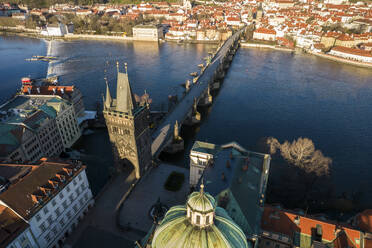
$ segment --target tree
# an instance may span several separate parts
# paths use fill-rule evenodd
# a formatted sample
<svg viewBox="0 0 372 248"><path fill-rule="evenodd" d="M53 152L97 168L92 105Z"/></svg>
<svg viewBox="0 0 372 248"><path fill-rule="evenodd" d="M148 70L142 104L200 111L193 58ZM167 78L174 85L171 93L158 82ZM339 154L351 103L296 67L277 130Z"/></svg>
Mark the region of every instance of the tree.
<svg viewBox="0 0 372 248"><path fill-rule="evenodd" d="M323 154L320 150L316 150L313 141L307 138L303 138L301 137L296 140L291 141L293 142L286 141L281 145L278 140L272 137L267 138L267 142L271 154L275 154L278 148L282 157L290 164L295 166L299 168L308 174L313 173L318 176L324 176L329 174L329 168L332 163L332 159L323 155Z"/></svg>
<svg viewBox="0 0 372 248"><path fill-rule="evenodd" d="M329 175L329 171L332 160L328 157L324 156L321 151L316 149L312 140L301 137L290 142L286 141L281 144L275 137L268 137L265 143L266 145L265 150L274 156L272 162L276 164L272 166L269 182L271 182L268 186L268 199L271 199L271 202L280 202L287 207L292 208L300 208L318 211L324 209L324 202L332 197L332 185L329 180L322 180Z"/></svg>

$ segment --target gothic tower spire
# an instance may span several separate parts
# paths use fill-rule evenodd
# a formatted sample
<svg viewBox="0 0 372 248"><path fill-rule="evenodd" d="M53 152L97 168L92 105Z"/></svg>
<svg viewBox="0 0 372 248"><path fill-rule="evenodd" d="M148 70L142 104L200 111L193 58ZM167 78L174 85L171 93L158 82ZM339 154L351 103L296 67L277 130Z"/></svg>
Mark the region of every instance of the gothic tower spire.
<svg viewBox="0 0 372 248"><path fill-rule="evenodd" d="M136 103L134 99L129 81L127 72L123 73L118 70L117 83L117 90L116 94L117 98L116 110L122 112L132 114L134 109L136 108Z"/></svg>
<svg viewBox="0 0 372 248"><path fill-rule="evenodd" d="M107 80L107 78L105 78L106 84L106 95L104 105L105 109L109 109L111 106L112 101L110 92Z"/></svg>

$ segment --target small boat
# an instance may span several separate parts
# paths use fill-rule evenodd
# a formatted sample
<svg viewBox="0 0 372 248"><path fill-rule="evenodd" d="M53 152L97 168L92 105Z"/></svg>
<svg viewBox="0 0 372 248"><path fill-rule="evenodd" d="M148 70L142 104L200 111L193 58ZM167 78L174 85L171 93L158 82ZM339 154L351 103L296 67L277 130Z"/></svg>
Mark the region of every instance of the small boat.
<svg viewBox="0 0 372 248"><path fill-rule="evenodd" d="M200 68L204 67L204 64L199 64L198 67L202 67Z"/></svg>
<svg viewBox="0 0 372 248"><path fill-rule="evenodd" d="M192 76L195 77L199 74L197 72L193 72L189 74Z"/></svg>

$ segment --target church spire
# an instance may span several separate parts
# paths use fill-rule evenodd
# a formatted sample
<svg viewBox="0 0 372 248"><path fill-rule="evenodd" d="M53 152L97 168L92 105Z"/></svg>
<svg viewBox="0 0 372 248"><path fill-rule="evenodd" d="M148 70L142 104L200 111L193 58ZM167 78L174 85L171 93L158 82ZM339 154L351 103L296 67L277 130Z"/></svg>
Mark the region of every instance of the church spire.
<svg viewBox="0 0 372 248"><path fill-rule="evenodd" d="M111 103L112 101L109 88L106 76L105 78L106 86L106 95L104 103L105 109L109 109L111 107Z"/></svg>
<svg viewBox="0 0 372 248"><path fill-rule="evenodd" d="M132 114L136 106L136 103L133 96L127 72L127 65L125 64L126 73L123 73L118 70L117 83L117 90L116 94L117 98L116 110L118 111L127 113Z"/></svg>

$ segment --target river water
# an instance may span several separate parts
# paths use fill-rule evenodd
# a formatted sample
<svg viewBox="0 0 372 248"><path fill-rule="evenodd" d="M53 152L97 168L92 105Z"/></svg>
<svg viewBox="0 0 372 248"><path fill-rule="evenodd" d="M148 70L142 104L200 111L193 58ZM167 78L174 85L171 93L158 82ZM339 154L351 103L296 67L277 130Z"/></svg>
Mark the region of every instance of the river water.
<svg viewBox="0 0 372 248"><path fill-rule="evenodd" d="M372 70L345 65L304 54L294 54L278 51L240 48L234 59L223 85L212 106L196 131L186 140L187 148L183 156L178 156L176 163L187 165L187 155L194 140L200 140L221 144L235 140L247 149L256 150L258 141L264 136L274 136L281 142L299 137L307 137L313 140L317 148L332 159L331 179L336 186L337 192L350 191L361 191L372 197L372 184L370 168L372 164L372 150L369 143L372 138ZM55 64L54 71L61 76L62 84L73 83L81 89L87 109L95 109L97 101L101 101L101 95L104 91L104 77L108 77L112 95L115 85L116 60L120 62L120 70L124 70L123 62L127 62L130 79L134 93L142 94L146 89L153 101L152 108L156 110L167 109L167 98L169 94L182 94L183 88L179 85L189 78L189 73L197 70L197 66L209 52L214 49L214 45L201 45L164 43L158 46L153 43L80 41L66 42L54 41L52 47L53 54L59 57L60 63ZM19 78L28 74L34 77L45 76L47 66L41 62L25 62L24 58L46 52L46 42L26 38L0 37L0 58L2 81L0 93L1 100L5 100L20 85ZM89 174L93 188L98 191L108 177L107 167L112 163L107 133L100 131L90 137L86 135L83 140ZM98 147L94 142L98 138L103 144Z"/></svg>

